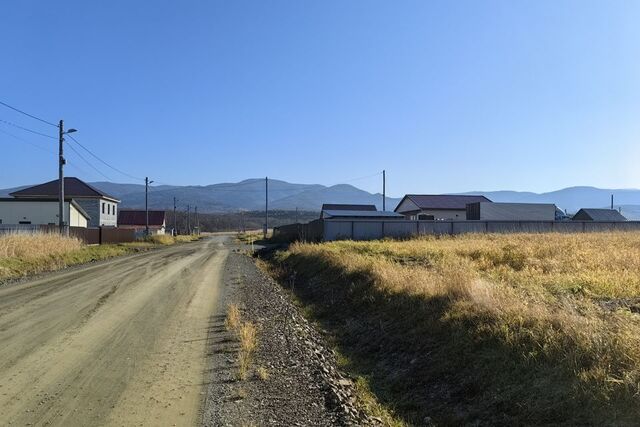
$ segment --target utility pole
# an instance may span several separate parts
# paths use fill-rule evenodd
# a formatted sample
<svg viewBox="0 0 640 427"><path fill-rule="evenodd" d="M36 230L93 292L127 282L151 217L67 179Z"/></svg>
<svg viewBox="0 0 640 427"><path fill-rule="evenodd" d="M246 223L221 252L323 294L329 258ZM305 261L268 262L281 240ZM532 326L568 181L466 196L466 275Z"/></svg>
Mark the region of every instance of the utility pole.
<svg viewBox="0 0 640 427"><path fill-rule="evenodd" d="M148 236L149 234L149 221L148 202L148 193L149 181L148 177L145 177L145 235Z"/></svg>
<svg viewBox="0 0 640 427"><path fill-rule="evenodd" d="M200 234L199 225L198 208L199 207L195 206L195 214L196 228L198 236Z"/></svg>
<svg viewBox="0 0 640 427"><path fill-rule="evenodd" d="M383 211L386 211L386 170L383 170Z"/></svg>
<svg viewBox="0 0 640 427"><path fill-rule="evenodd" d="M191 234L190 219L190 204L188 204L187 207L187 234L189 235Z"/></svg>
<svg viewBox="0 0 640 427"><path fill-rule="evenodd" d="M296 207L295 223L297 224L299 222L298 219L298 207Z"/></svg>
<svg viewBox="0 0 640 427"><path fill-rule="evenodd" d="M615 209L614 208L614 196L615 195L611 194L611 210Z"/></svg>
<svg viewBox="0 0 640 427"><path fill-rule="evenodd" d="M64 169L65 160L63 154L64 130L63 126L64 126L63 120L59 120L59 165L58 163L59 174L59 230L61 234L66 235L68 230L65 226L64 209L64 174L63 167Z"/></svg>
<svg viewBox="0 0 640 427"><path fill-rule="evenodd" d="M268 224L268 177L265 177L265 219L264 232L264 236L265 240L267 238Z"/></svg>
<svg viewBox="0 0 640 427"><path fill-rule="evenodd" d="M177 226L176 207L176 198L174 195L173 200L173 214L174 224L173 235L176 236L177 234Z"/></svg>

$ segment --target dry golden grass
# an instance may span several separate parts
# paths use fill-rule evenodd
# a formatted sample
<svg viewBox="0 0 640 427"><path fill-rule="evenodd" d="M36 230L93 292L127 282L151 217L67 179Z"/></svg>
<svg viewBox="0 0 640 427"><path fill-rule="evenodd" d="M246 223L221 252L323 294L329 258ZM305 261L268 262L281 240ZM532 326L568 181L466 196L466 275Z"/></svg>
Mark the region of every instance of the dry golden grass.
<svg viewBox="0 0 640 427"><path fill-rule="evenodd" d="M364 348L368 345L350 330L376 325L375 331L358 330L370 340L383 341L397 352L415 355L417 347L440 358L427 366L392 368L438 378L442 376L468 385L460 393L475 401L469 411L496 411L496 401L511 408L498 410L513 413L514 421L523 421L527 415L552 422L593 422L614 415L622 422L640 415L640 317L637 313L640 302L640 233L472 235L449 237L427 237L408 241L336 242L321 244L296 244L275 259L290 274L294 272L307 282L307 296L341 300L331 306L331 310L348 310L359 314L339 313L350 329L340 331ZM437 407L443 423L471 421L476 414L451 418L446 409ZM431 405L415 395L410 406ZM375 364L377 355L360 354L354 353ZM408 378L408 383L421 383L420 378ZM405 414L410 420L415 414L415 408ZM409 399L399 391L395 398Z"/></svg>
<svg viewBox="0 0 640 427"><path fill-rule="evenodd" d="M41 233L29 234L23 233L21 234L6 234L0 235L0 258L15 258L32 259L45 256L64 254L78 249L82 247L82 242L76 238L70 237L65 237L56 233Z"/></svg>
<svg viewBox="0 0 640 427"><path fill-rule="evenodd" d="M270 375L268 370L264 367L258 367L256 370L257 377L262 381L266 381L269 379Z"/></svg>
<svg viewBox="0 0 640 427"><path fill-rule="evenodd" d="M245 322L240 325L238 332L238 336L240 341L240 352L238 362L238 375L239 379L244 380L248 377L253 358L253 355L257 345L257 331L253 323L249 322Z"/></svg>
<svg viewBox="0 0 640 427"><path fill-rule="evenodd" d="M227 314L225 322L225 325L228 330L236 331L239 327L241 319L241 315L238 306L235 304L229 304L227 308Z"/></svg>
<svg viewBox="0 0 640 427"><path fill-rule="evenodd" d="M255 350L257 346L257 330L255 326L252 322L248 322L242 321L240 310L236 304L229 304L227 308L227 313L225 321L225 325L227 329L234 333L239 342L240 348L238 358L238 378L241 380L248 378ZM260 376L260 369L257 374ZM268 375L265 369L265 374Z"/></svg>

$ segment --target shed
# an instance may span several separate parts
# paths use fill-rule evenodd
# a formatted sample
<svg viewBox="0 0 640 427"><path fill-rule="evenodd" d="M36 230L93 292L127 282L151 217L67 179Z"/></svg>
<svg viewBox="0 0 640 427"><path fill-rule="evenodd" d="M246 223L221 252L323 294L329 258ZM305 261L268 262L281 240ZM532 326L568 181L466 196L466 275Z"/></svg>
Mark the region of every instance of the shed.
<svg viewBox="0 0 640 427"><path fill-rule="evenodd" d="M614 209L604 209L586 208L582 208L573 216L572 220L589 221L607 221L612 222L627 221L627 219L618 211Z"/></svg>
<svg viewBox="0 0 640 427"><path fill-rule="evenodd" d="M325 218L324 213L326 211L368 211L370 212L377 211L376 205L362 204L334 204L324 203L322 207L320 218L321 219Z"/></svg>
<svg viewBox="0 0 640 427"><path fill-rule="evenodd" d="M323 219L329 220L334 219L400 219L404 219L403 215L397 213L385 211L370 211L348 210L327 210L323 212Z"/></svg>

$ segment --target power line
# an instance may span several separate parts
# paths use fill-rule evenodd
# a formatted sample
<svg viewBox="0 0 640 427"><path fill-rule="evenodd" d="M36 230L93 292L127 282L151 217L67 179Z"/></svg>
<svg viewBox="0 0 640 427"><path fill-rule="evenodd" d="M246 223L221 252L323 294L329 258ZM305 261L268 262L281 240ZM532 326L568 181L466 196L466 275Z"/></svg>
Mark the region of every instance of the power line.
<svg viewBox="0 0 640 427"><path fill-rule="evenodd" d="M58 155L52 150L50 150L18 136L6 131L0 128L0 132L12 137L13 138L22 142L28 144L45 152L49 153L53 155Z"/></svg>
<svg viewBox="0 0 640 427"><path fill-rule="evenodd" d="M28 113L1 101L0 100L0 104L4 106L22 114L29 117L47 124L53 126L57 128L59 126L58 125Z"/></svg>
<svg viewBox="0 0 640 427"><path fill-rule="evenodd" d="M2 119L0 119L0 122L2 122L9 125L25 131L26 131L42 136L53 139L57 139L56 137L36 131L19 125L13 123Z"/></svg>
<svg viewBox="0 0 640 427"><path fill-rule="evenodd" d="M76 154L88 165L97 172L109 181L111 181L111 179L103 173L92 164L74 148L72 144L67 146Z"/></svg>
<svg viewBox="0 0 640 427"><path fill-rule="evenodd" d="M127 173L111 165L105 161L81 144L77 139L70 135L67 136L93 157L108 167L117 172L130 178L142 181L144 181L144 178L137 177Z"/></svg>

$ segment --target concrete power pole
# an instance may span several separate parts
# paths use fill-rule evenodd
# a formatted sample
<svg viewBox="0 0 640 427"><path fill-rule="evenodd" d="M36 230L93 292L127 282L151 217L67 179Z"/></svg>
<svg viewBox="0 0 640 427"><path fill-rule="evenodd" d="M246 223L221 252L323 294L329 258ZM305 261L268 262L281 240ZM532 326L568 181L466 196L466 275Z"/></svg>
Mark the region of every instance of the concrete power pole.
<svg viewBox="0 0 640 427"><path fill-rule="evenodd" d="M383 211L386 211L386 170L383 170Z"/></svg>
<svg viewBox="0 0 640 427"><path fill-rule="evenodd" d="M176 207L176 197L173 197L173 213L174 225L173 234L174 236L177 235L177 226Z"/></svg>
<svg viewBox="0 0 640 427"><path fill-rule="evenodd" d="M64 209L64 174L63 167L64 169L65 160L63 154L64 130L63 126L64 126L63 120L59 120L59 162L58 166L59 172L59 217L59 230L62 235L67 235L68 230L65 226Z"/></svg>
<svg viewBox="0 0 640 427"><path fill-rule="evenodd" d="M187 207L187 234L190 235L191 235L190 217L190 204L188 204Z"/></svg>
<svg viewBox="0 0 640 427"><path fill-rule="evenodd" d="M199 225L198 208L199 207L195 206L195 218L197 234L199 235L200 233Z"/></svg>
<svg viewBox="0 0 640 427"><path fill-rule="evenodd" d="M268 226L268 177L265 177L265 215L264 236L265 240L267 238Z"/></svg>
<svg viewBox="0 0 640 427"><path fill-rule="evenodd" d="M148 215L148 184L149 180L148 177L145 177L145 236L149 236Z"/></svg>

